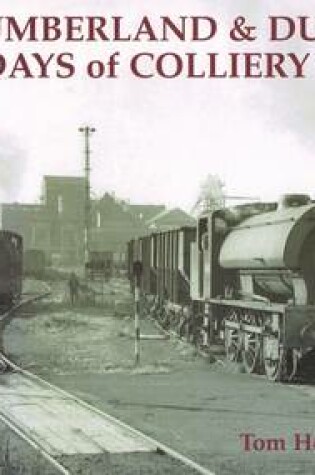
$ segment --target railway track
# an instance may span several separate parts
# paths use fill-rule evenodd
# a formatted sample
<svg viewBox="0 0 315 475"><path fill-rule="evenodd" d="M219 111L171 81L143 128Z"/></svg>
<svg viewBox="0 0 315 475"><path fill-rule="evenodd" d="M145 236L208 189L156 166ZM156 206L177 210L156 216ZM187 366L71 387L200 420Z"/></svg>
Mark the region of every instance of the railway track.
<svg viewBox="0 0 315 475"><path fill-rule="evenodd" d="M60 461L66 456L70 457L82 454L117 454L124 455L135 453L167 455L184 466L180 473L187 473L207 475L215 475L211 471L201 466L194 461L111 416L103 412L65 391L45 381L39 377L17 366L5 356L1 356L5 359L9 371L1 375L0 396L1 402L0 419L7 425L20 437L45 458L60 474L72 474L71 470L63 465Z"/></svg>
<svg viewBox="0 0 315 475"><path fill-rule="evenodd" d="M70 460L82 455L90 457L104 457L105 463L110 456L123 458L136 454L141 463L141 457L152 457L152 466L157 467L158 463L167 464L169 473L213 475L215 474L182 454L109 415L97 409L80 399L40 378L36 375L19 367L4 354L0 354L0 358L3 363L5 370L0 376L0 420L53 467L54 472L65 475L77 473L71 467L77 465ZM0 317L0 320L11 318L17 311L22 311L27 304L34 302L49 295L51 289L47 288L42 294L29 296ZM169 468L173 463L177 464L174 470ZM164 473L163 469L156 468L158 473ZM124 473L117 470L113 473Z"/></svg>
<svg viewBox="0 0 315 475"><path fill-rule="evenodd" d="M16 313L22 310L26 306L30 304L40 300L50 295L51 291L50 287L46 284L42 282L43 291L38 293L24 294L21 300L13 306L7 310L3 311L0 315L0 323L12 319Z"/></svg>
<svg viewBox="0 0 315 475"><path fill-rule="evenodd" d="M15 315L29 305L49 296L51 293L51 289L46 283L42 283L43 290L41 292L28 294L24 294L21 300L20 300L14 305L8 309L0 309L0 353L5 353L4 348L3 336L5 328L11 321ZM5 359L0 357L0 373L7 369Z"/></svg>
<svg viewBox="0 0 315 475"><path fill-rule="evenodd" d="M49 391L55 387L50 385L46 386L47 382L42 385L42 380L30 373L25 372L13 364L12 362L8 361L8 363L12 371L4 375L3 379L0 375L0 381L8 376L8 386L10 382L10 376L14 376L11 379L11 383L19 386L20 397L25 397L25 403L20 400L20 405L24 404L29 406L32 398L32 403L33 403L38 405L39 393L44 392L46 396L41 405L47 405L48 401L52 401L55 396L57 398L54 402L55 409L49 409L49 412L56 409L57 401L62 405L69 402L68 395L73 400L73 396L57 389L58 393L53 397ZM40 441L42 445L37 446L38 438L37 441L34 432L34 427L30 428L21 427L19 421L13 420L9 413L5 414L8 423L17 428L24 437L30 437L30 444L44 456L44 451L48 452L45 457L47 461L51 458L53 459L52 466L54 462L60 465L58 469L56 464L54 466L59 473L73 473L70 466L63 464L64 447L59 445L58 447L52 448L52 444L44 443L44 438L40 436ZM150 454L152 452L162 454L167 454L167 453L175 458L177 453L164 446L158 442L149 438L149 441L153 442L153 449L151 449L152 445L149 445L147 452L142 452ZM195 464L191 464L192 461L185 457L179 454L179 458L177 455L177 460L181 460L184 466L192 468L189 473L201 473L208 474L213 473L208 470ZM105 414L106 420L107 429L105 428L103 432L105 433L109 426L112 434L117 428L117 432L121 430L121 423L118 422L118 426L113 422L113 418ZM110 449L97 442L95 452L95 456L97 456L96 450L98 450L102 453L111 453ZM84 439L84 443L87 443L88 436L81 428L80 440ZM66 440L73 439L73 433L78 436L78 429L83 426L80 424L73 431L73 432ZM82 449L75 448L76 452L83 454L89 450L89 449L80 448ZM104 414L91 408L93 413L89 412L91 418L95 416L95 410L98 415ZM16 400L18 395L17 392L18 387L12 387L12 393L15 389L15 395L11 394ZM133 429L130 426L122 425L131 430L130 437L134 437ZM57 411L64 422L65 419L63 413L58 410ZM222 415L227 413L226 408L221 408ZM83 402L78 400L83 406L80 407L90 408ZM73 409L72 412L79 413L82 409ZM125 448L120 450L125 450L125 452L121 452L128 457L128 453ZM58 431L58 434L64 432L64 428ZM68 442L63 441L62 444L69 446ZM0 397L3 402L3 394L0 393ZM233 408L233 412L240 412L239 408L235 411ZM34 419L28 415L27 420ZM247 411L243 413L245 416L249 413ZM124 443L125 445L131 443L131 441ZM218 411L218 408L214 408L213 411ZM50 423L46 421L46 425L50 425ZM288 414L282 417L287 417L290 415ZM94 473L94 471L89 471L88 473ZM306 385L303 390L306 392ZM268 414L261 414L264 417ZM124 470L118 473L125 473ZM146 470L140 473L147 473ZM164 473L163 470L157 473ZM28 386L28 395L26 390ZM25 379L21 377L25 375ZM293 386L293 388L297 388L297 386ZM18 414L15 410L14 414ZM93 426L97 426L95 422ZM142 436L144 434L137 433ZM159 407L159 410L164 408ZM160 456L159 459L164 458ZM83 471L84 474L88 472ZM173 473L174 471L166 473Z"/></svg>

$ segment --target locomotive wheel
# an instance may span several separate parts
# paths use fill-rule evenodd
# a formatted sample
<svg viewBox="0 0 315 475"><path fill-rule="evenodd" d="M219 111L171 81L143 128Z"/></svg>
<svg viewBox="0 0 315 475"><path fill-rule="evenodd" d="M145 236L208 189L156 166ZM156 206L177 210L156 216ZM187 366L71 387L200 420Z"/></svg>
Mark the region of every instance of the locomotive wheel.
<svg viewBox="0 0 315 475"><path fill-rule="evenodd" d="M228 361L235 362L239 360L241 345L242 341L241 340L241 333L239 329L229 328L226 325L225 330L225 345L226 357ZM240 323L240 320L236 312L233 312L226 320L233 323Z"/></svg>
<svg viewBox="0 0 315 475"><path fill-rule="evenodd" d="M259 334L252 332L244 332L243 336L242 355L242 359L245 369L247 373L251 373L256 372L259 368L260 364L261 344L261 338ZM245 315L243 321L244 323L252 326L259 327L260 323L259 319L253 315Z"/></svg>
<svg viewBox="0 0 315 475"><path fill-rule="evenodd" d="M280 345L279 339L275 336L269 336L264 338L263 347L263 353L264 367L267 378L272 381L279 381L283 380L284 376L284 354L283 350Z"/></svg>
<svg viewBox="0 0 315 475"><path fill-rule="evenodd" d="M295 377L297 374L298 370L298 366L300 358L299 352L295 349L290 349L292 350L287 350L285 357L286 369L286 378L288 381L292 381Z"/></svg>

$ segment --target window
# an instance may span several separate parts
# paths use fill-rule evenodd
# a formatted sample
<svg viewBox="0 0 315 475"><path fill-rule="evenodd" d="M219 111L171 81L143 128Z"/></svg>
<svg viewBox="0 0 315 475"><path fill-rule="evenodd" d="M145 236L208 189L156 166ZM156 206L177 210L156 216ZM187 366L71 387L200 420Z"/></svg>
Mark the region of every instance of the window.
<svg viewBox="0 0 315 475"><path fill-rule="evenodd" d="M57 208L58 214L62 214L63 210L63 199L61 195L58 195L57 200Z"/></svg>
<svg viewBox="0 0 315 475"><path fill-rule="evenodd" d="M100 228L101 226L101 215L100 211L97 211L96 219L97 223L96 224L97 228Z"/></svg>

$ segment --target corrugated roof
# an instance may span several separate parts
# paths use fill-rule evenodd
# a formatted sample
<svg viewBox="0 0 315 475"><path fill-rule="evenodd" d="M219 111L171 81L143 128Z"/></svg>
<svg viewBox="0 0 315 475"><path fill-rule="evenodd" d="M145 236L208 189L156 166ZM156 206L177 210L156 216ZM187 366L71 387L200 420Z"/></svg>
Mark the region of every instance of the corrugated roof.
<svg viewBox="0 0 315 475"><path fill-rule="evenodd" d="M145 204L137 204L135 205L133 204L129 206L131 212L145 221L147 221L158 215L160 213L164 212L166 209L165 205Z"/></svg>
<svg viewBox="0 0 315 475"><path fill-rule="evenodd" d="M195 223L195 219L192 217L187 213L179 208L172 208L174 209L165 210L161 212L149 220L147 222L148 225L161 223L161 221L165 220L169 221L168 222L173 220L175 225L179 219L182 223L182 221L187 221L187 224L194 223Z"/></svg>
<svg viewBox="0 0 315 475"><path fill-rule="evenodd" d="M55 176L46 175L43 177L45 181L56 182L64 182L68 183L75 182L73 183L83 182L85 181L85 177L79 176L59 176L53 175Z"/></svg>

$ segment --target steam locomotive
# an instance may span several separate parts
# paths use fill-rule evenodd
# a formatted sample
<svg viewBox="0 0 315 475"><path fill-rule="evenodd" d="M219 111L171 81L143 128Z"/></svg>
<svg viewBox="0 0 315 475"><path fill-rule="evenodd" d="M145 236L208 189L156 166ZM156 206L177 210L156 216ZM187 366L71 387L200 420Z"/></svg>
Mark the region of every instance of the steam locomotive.
<svg viewBox="0 0 315 475"><path fill-rule="evenodd" d="M0 314L5 312L11 307L20 299L22 288L22 271L23 253L22 236L10 231L0 230Z"/></svg>
<svg viewBox="0 0 315 475"><path fill-rule="evenodd" d="M315 205L307 195L285 195L279 203L256 203L221 209L200 215L196 227L187 227L147 235L128 243L129 276L132 286L136 284L133 268L142 269L140 284L148 311L158 317L166 325L176 327L178 331L206 349L218 341L224 342L226 355L229 361L242 361L247 373L264 372L268 379L277 381L292 380L297 373L302 359L315 348Z"/></svg>

